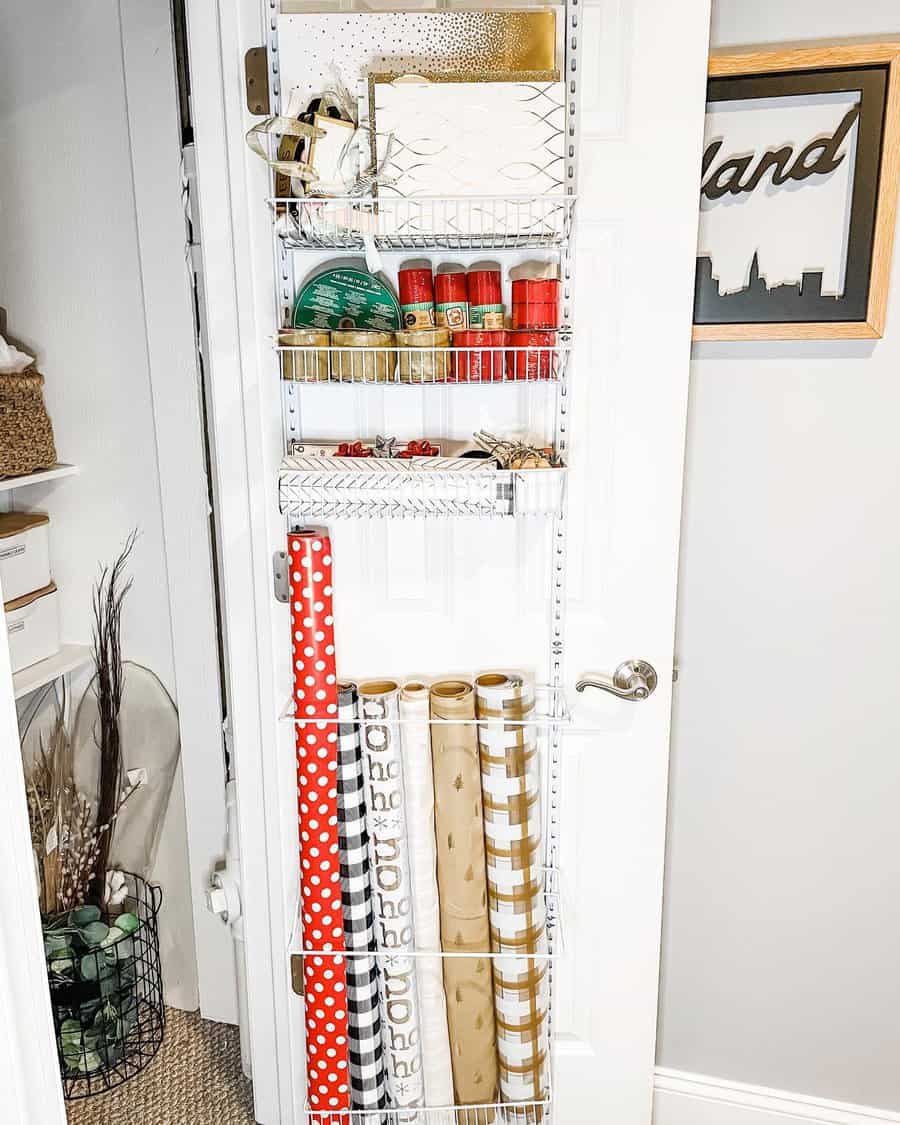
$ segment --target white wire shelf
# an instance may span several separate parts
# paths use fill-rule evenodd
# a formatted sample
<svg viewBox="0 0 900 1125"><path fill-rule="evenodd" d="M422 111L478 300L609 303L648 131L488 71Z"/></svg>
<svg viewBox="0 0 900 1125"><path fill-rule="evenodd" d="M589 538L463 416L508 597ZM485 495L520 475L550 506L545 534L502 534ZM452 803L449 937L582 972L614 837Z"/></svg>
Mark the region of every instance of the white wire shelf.
<svg viewBox="0 0 900 1125"><path fill-rule="evenodd" d="M564 690L545 685L534 685L535 707L527 718L521 720L503 719L506 728L532 727L539 731L572 724L573 714ZM279 720L300 724L318 724L322 730L325 726L346 722L334 714L318 714L314 705L310 704L305 713L298 714L295 699L289 698L279 714ZM397 727L426 724L430 726L450 725L455 726L463 725L476 727L496 724L497 719L446 719L438 717L423 718L419 717L407 718L399 716L395 718L379 718L378 725ZM480 673L461 675L460 679L473 684ZM409 679L401 677L395 681L401 687ZM347 678L341 677L342 682L346 682Z"/></svg>
<svg viewBox="0 0 900 1125"><path fill-rule="evenodd" d="M415 960L483 960L509 962L534 962L538 964L554 961L564 953L564 945L559 894L544 892L545 923L550 949L509 952L448 952L429 950L406 949L385 951L371 950L354 951L343 949L334 950L327 942L323 947L305 947L299 940L291 945L290 955L320 960L319 965L329 959L334 963L341 963L341 959L355 960L371 958L378 964L395 965L398 961Z"/></svg>
<svg viewBox="0 0 900 1125"><path fill-rule="evenodd" d="M563 244L571 232L575 195L513 196L462 196L407 198L383 193L377 197L314 198L276 198L269 201L275 212L275 230L289 249L361 249L367 241L384 250L429 249L471 250L557 247Z"/></svg>
<svg viewBox="0 0 900 1125"><path fill-rule="evenodd" d="M275 346L280 358L282 378L288 382L309 383L334 383L358 385L454 385L558 382L564 374L571 349L571 338L552 329L534 331L554 340L549 344L450 347Z"/></svg>
<svg viewBox="0 0 900 1125"><path fill-rule="evenodd" d="M335 950L329 942L319 946L306 946L303 941L300 919L297 911L288 951L289 956L316 958L331 959L336 962L341 958L352 960L372 958L379 964L391 965L398 960L414 959L453 960L527 961L541 963L552 962L565 953L565 935L563 925L559 873L555 869L545 868L543 897L545 909L546 949L538 950L525 950L513 952L448 952L437 950L402 949L382 950Z"/></svg>
<svg viewBox="0 0 900 1125"><path fill-rule="evenodd" d="M552 1125L552 1098L541 1101L524 1102L505 1104L500 1102L477 1105L459 1105L446 1107L394 1108L375 1110L305 1110L304 1117L305 1125Z"/></svg>
<svg viewBox="0 0 900 1125"><path fill-rule="evenodd" d="M440 464L442 458L380 459L327 458L327 467L310 468L307 458L284 457L279 472L279 510L290 520L349 518L500 517L555 516L562 510L566 473L565 467L510 470L484 468L482 462L473 459L471 470L430 468L428 462Z"/></svg>

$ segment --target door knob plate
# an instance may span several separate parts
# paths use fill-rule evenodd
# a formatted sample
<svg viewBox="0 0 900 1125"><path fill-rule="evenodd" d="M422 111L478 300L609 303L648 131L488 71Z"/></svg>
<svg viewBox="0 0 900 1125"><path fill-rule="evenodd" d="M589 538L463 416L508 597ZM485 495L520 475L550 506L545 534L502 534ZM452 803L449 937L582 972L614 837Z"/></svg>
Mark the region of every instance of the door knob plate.
<svg viewBox="0 0 900 1125"><path fill-rule="evenodd" d="M587 677L577 681L576 690L581 692L590 687L605 691L625 700L637 702L648 698L655 690L658 684L658 676L652 665L642 660L628 660L619 665L611 679L603 678Z"/></svg>

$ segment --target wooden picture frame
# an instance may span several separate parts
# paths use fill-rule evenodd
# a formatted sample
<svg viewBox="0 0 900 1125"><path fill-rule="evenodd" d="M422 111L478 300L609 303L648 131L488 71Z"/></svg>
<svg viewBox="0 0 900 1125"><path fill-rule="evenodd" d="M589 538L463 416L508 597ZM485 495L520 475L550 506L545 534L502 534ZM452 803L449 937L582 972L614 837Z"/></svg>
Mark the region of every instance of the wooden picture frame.
<svg viewBox="0 0 900 1125"><path fill-rule="evenodd" d="M870 219L871 243L867 231L868 284L861 315L852 319L804 320L772 322L739 322L693 323L693 340L867 339L880 338L884 332L900 174L900 41L846 45L744 51L711 55L709 63L709 79L781 77L788 81L795 76L829 75L842 69L886 73L886 86L881 123L881 143L877 168L874 222Z"/></svg>

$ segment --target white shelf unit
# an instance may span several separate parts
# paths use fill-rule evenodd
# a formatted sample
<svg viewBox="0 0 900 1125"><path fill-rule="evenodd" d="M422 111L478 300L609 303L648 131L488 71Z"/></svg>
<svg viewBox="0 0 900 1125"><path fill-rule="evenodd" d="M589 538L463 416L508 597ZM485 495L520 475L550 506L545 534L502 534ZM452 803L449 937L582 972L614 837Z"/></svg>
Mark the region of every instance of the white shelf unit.
<svg viewBox="0 0 900 1125"><path fill-rule="evenodd" d="M276 304L282 328L291 328L295 293L294 256L303 251L357 252L372 245L382 251L549 251L558 260L561 285L561 326L553 347L533 349L522 367L506 345L501 377L477 382L531 389L542 385L552 395L553 452L558 469L511 470L487 469L477 472L388 472L299 469L286 455L278 472L279 506L290 531L311 519L443 517L449 518L542 515L550 519L550 624L547 641L547 686L554 700L563 700L566 546L566 463L568 450L578 141L578 52L580 37L578 0L565 0L558 10L564 23L565 173L563 193L543 197L402 199L381 194L378 198L270 198ZM550 1060L546 1096L541 1102L334 1112L305 1109L306 1125L330 1125L334 1121L365 1125L376 1117L386 1125L400 1125L414 1119L425 1125L480 1125L487 1120L522 1125L553 1125L554 960L562 951L558 889L561 741L572 717L559 701L537 723L544 744L545 862L547 901ZM349 353L347 348L280 347L274 340L273 375L282 381L284 454L303 439L302 396L319 388L350 384L370 394L395 386L440 386L455 397L474 380L425 376L447 370L441 349L420 349L420 379L402 378L400 361L381 364L386 377L370 381L343 377L334 352ZM272 114L280 113L282 81L278 48L278 20L273 18L266 37ZM325 952L304 946L301 935L293 934L287 953L313 957ZM414 356L407 355L406 373L417 370ZM545 483L537 489L532 481L541 475Z"/></svg>
<svg viewBox="0 0 900 1125"><path fill-rule="evenodd" d="M25 475L0 478L0 492L7 492L32 485L39 484L78 474L80 470L78 466L66 463L58 463L48 468L36 471Z"/></svg>
<svg viewBox="0 0 900 1125"><path fill-rule="evenodd" d="M92 662L92 651L89 645L67 644L51 657L23 669L13 674L14 695L17 700L32 693L57 679L68 675Z"/></svg>

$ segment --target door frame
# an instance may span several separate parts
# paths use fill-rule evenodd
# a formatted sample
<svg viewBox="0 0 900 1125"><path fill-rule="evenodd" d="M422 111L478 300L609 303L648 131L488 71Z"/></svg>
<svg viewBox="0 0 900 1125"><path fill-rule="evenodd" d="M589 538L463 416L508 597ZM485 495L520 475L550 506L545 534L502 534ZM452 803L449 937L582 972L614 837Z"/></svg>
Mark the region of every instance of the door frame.
<svg viewBox="0 0 900 1125"><path fill-rule="evenodd" d="M259 326L274 324L274 293L259 293L252 282L262 254L271 263L270 219L260 202L267 196L265 171L244 142L243 53L247 46L265 42L264 12L258 0L185 0L203 273L201 298L206 316L207 348L204 361L210 419L211 459L222 553L220 577L232 764L236 781L248 995L249 1027L256 1119L263 1125L294 1125L303 1109L303 1098L294 1063L302 1054L302 1001L293 995L288 950L295 913L290 907L299 871L284 864L284 834L289 824L296 833L296 785L292 753L285 753L290 726L279 723L274 661L280 641L274 622L270 543L276 514L275 473L259 473L281 447L280 420L267 417L259 400L260 374L266 361L274 374L274 355ZM269 0L273 15L278 3Z"/></svg>
<svg viewBox="0 0 900 1125"><path fill-rule="evenodd" d="M169 0L123 0L121 7L122 58L132 165L137 239L158 466L176 692L182 752L181 763L187 831L190 900L196 958L196 978L167 999L192 1011L199 1003L202 1016L220 1022L237 1023L238 1010L233 941L229 928L206 908L206 893L212 872L226 851L225 757L208 480L204 462L203 419L189 265L186 259L187 226L183 199L183 176L172 13Z"/></svg>

